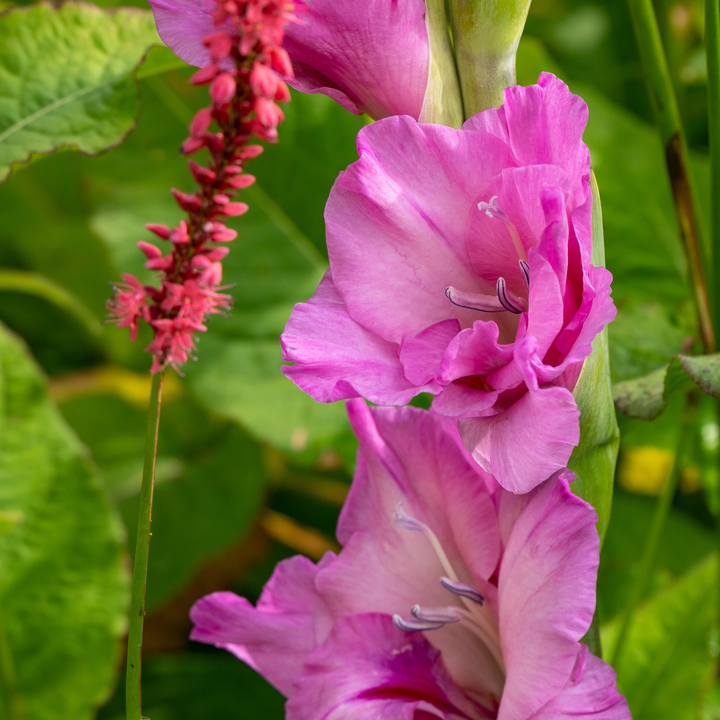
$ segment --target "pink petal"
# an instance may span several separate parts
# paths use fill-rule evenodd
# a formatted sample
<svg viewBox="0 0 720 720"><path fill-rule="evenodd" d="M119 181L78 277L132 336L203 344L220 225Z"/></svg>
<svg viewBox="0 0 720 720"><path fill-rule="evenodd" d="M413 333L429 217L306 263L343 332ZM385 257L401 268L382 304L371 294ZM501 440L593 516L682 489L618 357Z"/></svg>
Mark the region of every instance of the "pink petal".
<svg viewBox="0 0 720 720"><path fill-rule="evenodd" d="M283 694L288 695L292 690L292 681L301 670L305 656L310 652L327 636L333 621L325 603L315 589L314 584L316 573L333 559L329 553L317 567L304 557L296 556L280 563L265 588L256 609L246 599L229 592L216 592L197 601L191 610L190 616L195 626L191 634L191 639L221 647L231 652L257 670Z"/></svg>
<svg viewBox="0 0 720 720"><path fill-rule="evenodd" d="M326 402L361 396L382 404L405 404L418 393L437 391L434 385L416 385L406 378L398 357L398 346L377 337L350 318L328 272L324 277L315 294L308 302L296 305L281 337L284 360L298 363L298 366L283 366L283 373L317 401Z"/></svg>
<svg viewBox="0 0 720 720"><path fill-rule="evenodd" d="M425 3L421 0L312 0L308 5L308 11L301 14L301 22L287 26L283 45L291 57L295 78L289 82L303 92L327 94L355 114L366 113L375 119L393 115L409 115L417 120L423 103L427 82L429 62L429 46L425 20Z"/></svg>
<svg viewBox="0 0 720 720"><path fill-rule="evenodd" d="M506 410L491 417L460 419L458 429L465 445L479 464L494 476L500 485L511 492L526 493L559 469L566 465L574 447L579 441L579 411L572 395L567 389L561 387L539 388L537 378L537 369L540 364L535 354L536 344L533 337L528 337L515 346L515 360L523 375L529 391Z"/></svg>
<svg viewBox="0 0 720 720"><path fill-rule="evenodd" d="M476 705L457 687L444 668L439 652L432 648L421 633L405 633L394 626L390 616L378 614L358 614L339 619L324 644L308 657L302 673L296 681L294 692L286 707L288 720L344 720L351 717L360 720L412 720L418 716L478 720L484 716ZM415 715L415 711L423 711L429 715Z"/></svg>
<svg viewBox="0 0 720 720"><path fill-rule="evenodd" d="M616 674L612 667L590 653L583 645L573 673L565 688L559 694L532 716L531 720L632 720L626 699L618 693L616 682Z"/></svg>
<svg viewBox="0 0 720 720"><path fill-rule="evenodd" d="M407 378L417 385L422 385L435 379L444 353L448 345L460 331L460 326L457 320L447 320L427 328L414 337L407 338L401 345L399 356Z"/></svg>
<svg viewBox="0 0 720 720"><path fill-rule="evenodd" d="M467 252L464 231L479 192L501 169L514 163L508 148L495 138L483 133L470 133L443 126L418 124L407 117L391 117L363 128L358 137L359 160L341 174L331 192L326 209L327 239L333 278L352 318L385 340L399 343L437 323L454 317L464 327L470 327L480 313L455 306L445 297L445 289L451 285L469 293L495 294L495 288L474 274Z"/></svg>
<svg viewBox="0 0 720 720"><path fill-rule="evenodd" d="M201 0L151 0L151 5L158 33L165 44L182 60L188 64L203 67L210 62L209 50L202 45L202 41L206 36L224 28L215 25L211 13L214 7L214 3Z"/></svg>
<svg viewBox="0 0 720 720"><path fill-rule="evenodd" d="M595 525L597 517L593 507L570 492L568 480L569 473L559 473L537 489L529 500L501 491L499 515L517 516L504 552L499 575L499 599L500 631L507 674L498 720L526 720L565 689L572 675L582 648L579 641L589 627L595 607L595 588L599 558L599 538ZM514 503L520 503L520 513L513 509Z"/></svg>

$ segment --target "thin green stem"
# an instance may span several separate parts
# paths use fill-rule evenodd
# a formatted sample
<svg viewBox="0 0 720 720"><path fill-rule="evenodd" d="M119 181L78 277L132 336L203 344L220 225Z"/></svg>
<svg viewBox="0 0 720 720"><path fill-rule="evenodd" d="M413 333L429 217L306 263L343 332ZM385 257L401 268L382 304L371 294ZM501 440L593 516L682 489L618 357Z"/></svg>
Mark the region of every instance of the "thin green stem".
<svg viewBox="0 0 720 720"><path fill-rule="evenodd" d="M709 353L716 351L716 342L711 313L698 228L695 195L689 170L687 146L677 102L653 6L651 0L628 0L639 50L665 152L666 162L678 220L680 239L688 264L690 285L697 316L704 352Z"/></svg>
<svg viewBox="0 0 720 720"><path fill-rule="evenodd" d="M4 628L2 611L0 607L0 710L4 711L3 717L7 717L10 720L24 720L25 716L22 700L16 682L11 651Z"/></svg>
<svg viewBox="0 0 720 720"><path fill-rule="evenodd" d="M713 317L716 336L720 338L720 290L717 285L720 280L720 204L717 200L720 196L720 0L705 0L705 40L707 60L708 84L708 123L711 169L711 225L711 242L713 262L713 284L714 290Z"/></svg>
<svg viewBox="0 0 720 720"><path fill-rule="evenodd" d="M142 720L141 701L141 659L143 628L145 612L145 599L154 483L164 370L153 376L146 434L146 440L137 534L135 550L128 642L126 685L126 720Z"/></svg>
<svg viewBox="0 0 720 720"><path fill-rule="evenodd" d="M657 504L650 531L648 535L637 578L632 588L619 633L609 662L616 667L624 649L635 612L641 601L651 573L661 533L674 498L678 483L684 450L690 426L690 417L694 407L694 400L692 395L688 395L682 421L673 468Z"/></svg>

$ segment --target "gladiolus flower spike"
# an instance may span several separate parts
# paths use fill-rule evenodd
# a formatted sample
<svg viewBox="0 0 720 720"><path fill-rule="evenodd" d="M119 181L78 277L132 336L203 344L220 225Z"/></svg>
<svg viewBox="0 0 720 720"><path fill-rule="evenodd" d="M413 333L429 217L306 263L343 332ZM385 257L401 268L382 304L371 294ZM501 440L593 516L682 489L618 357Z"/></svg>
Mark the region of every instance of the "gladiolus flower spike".
<svg viewBox="0 0 720 720"><path fill-rule="evenodd" d="M249 143L252 137L268 142L277 142L277 126L284 118L276 102L289 100L287 86L277 73L279 66L287 78L293 72L282 45L286 24L296 21L296 12L303 9L303 0L218 0L213 13L215 25L223 28L207 35L202 42L209 52L207 64L192 76L190 83L209 86L211 106L201 109L190 124L190 137L182 144L181 153L190 156L207 147L211 157L206 168L191 159L188 164L199 189L190 195L172 188L172 194L187 217L174 229L155 223L145 227L158 237L171 243L172 250L166 255L155 245L142 241L137 245L148 258L145 267L160 272L160 287L143 286L137 278L124 273L124 282L113 285L114 295L107 303L108 321L130 329L132 341L136 339L139 320L143 320L151 326L155 337L146 350L153 354L152 374L170 366L177 369L190 358L195 348L194 333L205 331L207 316L225 312L231 305L232 297L218 291L222 276L221 261L228 249L214 244L231 242L238 234L224 225L225 218L243 214L249 209L245 203L232 201L239 190L249 187L256 178L243 173L247 162L262 153L263 147ZM209 131L214 121L220 132Z"/></svg>

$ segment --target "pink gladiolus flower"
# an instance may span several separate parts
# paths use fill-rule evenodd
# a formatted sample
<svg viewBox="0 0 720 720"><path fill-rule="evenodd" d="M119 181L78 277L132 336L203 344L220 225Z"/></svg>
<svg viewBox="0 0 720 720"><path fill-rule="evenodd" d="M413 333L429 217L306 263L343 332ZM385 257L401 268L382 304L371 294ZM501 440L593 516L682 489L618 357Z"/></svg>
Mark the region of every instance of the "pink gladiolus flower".
<svg viewBox="0 0 720 720"><path fill-rule="evenodd" d="M478 462L508 490L525 493L566 464L579 438L579 413L572 392L593 339L614 316L609 271L591 265L592 229L589 151L581 139L587 116L586 104L553 75L543 73L537 86L506 89L504 107L481 112L459 129L418 123L407 117L388 118L363 128L358 139L360 160L339 175L325 210L330 269L312 299L295 307L282 338L285 359L296 363L283 372L315 399L324 402L359 396L378 404L402 405L420 392L434 393L433 410L458 420L462 440Z"/></svg>
<svg viewBox="0 0 720 720"><path fill-rule="evenodd" d="M286 28L283 46L273 56L273 68L285 77L292 86L303 92L326 94L354 114L366 113L375 119L396 115L409 115L416 119L420 118L427 85L430 57L425 0L310 0L297 21ZM150 0L160 36L178 57L192 65L203 66L210 60L209 50L201 40L215 29L212 3L204 4L195 0ZM283 50L289 55L295 78L290 78L289 68Z"/></svg>
<svg viewBox="0 0 720 720"><path fill-rule="evenodd" d="M616 690L614 671L579 642L592 621L600 543L592 507L569 491L570 471L559 472L528 494L520 497L499 488L492 495L439 416L413 408L368 408L360 399L348 402L350 418L360 443L356 474L336 532L343 548L339 555L328 552L316 566L300 555L280 563L256 606L230 592L213 593L197 602L190 613L195 625L191 638L228 649L266 677L287 698L287 720L358 718L446 718L450 720L555 720L572 717L578 720L631 720L626 701Z"/></svg>

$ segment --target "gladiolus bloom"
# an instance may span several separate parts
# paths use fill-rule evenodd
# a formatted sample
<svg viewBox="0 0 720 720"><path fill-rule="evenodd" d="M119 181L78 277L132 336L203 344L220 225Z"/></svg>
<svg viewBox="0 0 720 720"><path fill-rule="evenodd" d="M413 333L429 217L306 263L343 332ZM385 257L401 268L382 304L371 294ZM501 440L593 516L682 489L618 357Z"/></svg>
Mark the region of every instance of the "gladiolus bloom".
<svg viewBox="0 0 720 720"><path fill-rule="evenodd" d="M360 396L378 404L403 405L420 392L434 393L433 410L455 419L467 450L502 486L514 492L527 492L566 464L579 438L579 412L572 393L594 338L614 316L609 271L592 265L592 201L589 151L581 139L587 117L586 104L553 75L543 74L537 86L506 89L504 106L475 115L460 129L418 123L407 117L387 118L364 128L357 137L360 159L341 174L333 188L325 211L330 268L312 299L295 307L282 338L285 359L296 363L283 372L319 402Z"/></svg>
<svg viewBox="0 0 720 720"><path fill-rule="evenodd" d="M617 691L614 671L579 642L592 621L600 543L593 508L569 491L570 471L559 472L524 497L499 489L492 495L438 416L418 409L369 408L360 400L348 402L350 418L360 444L356 474L338 525L337 536L343 548L339 555L327 553L317 566L300 556L281 562L256 606L230 592L215 593L198 601L190 613L195 625L191 638L228 649L261 673L287 697L287 720L358 718L446 718L450 720L555 720L571 716L580 720L631 720L626 701Z"/></svg>
<svg viewBox="0 0 720 720"><path fill-rule="evenodd" d="M273 69L284 75L291 85L301 92L326 94L354 114L366 113L375 119L393 115L409 115L417 120L421 116L428 80L430 48L426 23L426 6L423 0L310 0L296 22L286 26L283 48L275 48L273 55ZM217 30L212 13L213 7L194 0L150 0L159 34L176 55L189 64L203 67L210 59L210 52L202 42L206 35ZM287 54L291 61L294 78L289 78Z"/></svg>

